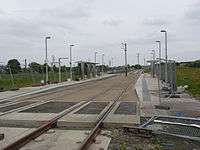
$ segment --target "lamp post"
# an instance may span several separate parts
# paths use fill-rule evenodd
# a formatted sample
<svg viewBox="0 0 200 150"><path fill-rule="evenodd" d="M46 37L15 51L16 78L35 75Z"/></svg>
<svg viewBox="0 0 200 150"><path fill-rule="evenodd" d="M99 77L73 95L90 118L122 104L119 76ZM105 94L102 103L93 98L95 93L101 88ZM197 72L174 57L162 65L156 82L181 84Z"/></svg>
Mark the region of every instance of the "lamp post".
<svg viewBox="0 0 200 150"><path fill-rule="evenodd" d="M111 61L112 67L114 67L113 57L112 56Z"/></svg>
<svg viewBox="0 0 200 150"><path fill-rule="evenodd" d="M127 67L127 43L123 43L121 44L125 47L123 47L125 54L125 75L126 77L128 73L126 72L128 72Z"/></svg>
<svg viewBox="0 0 200 150"><path fill-rule="evenodd" d="M167 49L167 31L165 30L161 30L161 32L165 33L165 82L168 83L168 71L167 73L168 69L168 57L167 52L168 54Z"/></svg>
<svg viewBox="0 0 200 150"><path fill-rule="evenodd" d="M70 78L72 82L72 47L76 45L70 45Z"/></svg>
<svg viewBox="0 0 200 150"><path fill-rule="evenodd" d="M155 49L154 51L153 49L151 54L153 55L152 66L152 75L154 79L155 75L154 77L155 69Z"/></svg>
<svg viewBox="0 0 200 150"><path fill-rule="evenodd" d="M48 58L47 53L47 40L52 38L48 36L49 37L45 37L45 57L46 71L46 84L47 84L49 80L48 75L48 60L47 56Z"/></svg>
<svg viewBox="0 0 200 150"><path fill-rule="evenodd" d="M59 82L61 82L62 81L61 76L61 59L69 59L67 58L60 58L58 59L59 67Z"/></svg>
<svg viewBox="0 0 200 150"><path fill-rule="evenodd" d="M159 78L161 78L161 41L155 41L158 43L159 53Z"/></svg>
<svg viewBox="0 0 200 150"><path fill-rule="evenodd" d="M104 62L104 58L105 54L102 54L102 76L103 74L104 68L103 70Z"/></svg>
<svg viewBox="0 0 200 150"><path fill-rule="evenodd" d="M95 52L95 59L94 57L95 66L94 71L95 69L95 78L97 75L97 71L96 64L97 60L96 59L98 52Z"/></svg>
<svg viewBox="0 0 200 150"><path fill-rule="evenodd" d="M158 69L159 67L158 72L159 70L158 77L158 83L159 97L159 102L161 105L161 97L160 86L161 72L161 41L156 41L157 44L158 42L159 54L159 65Z"/></svg>

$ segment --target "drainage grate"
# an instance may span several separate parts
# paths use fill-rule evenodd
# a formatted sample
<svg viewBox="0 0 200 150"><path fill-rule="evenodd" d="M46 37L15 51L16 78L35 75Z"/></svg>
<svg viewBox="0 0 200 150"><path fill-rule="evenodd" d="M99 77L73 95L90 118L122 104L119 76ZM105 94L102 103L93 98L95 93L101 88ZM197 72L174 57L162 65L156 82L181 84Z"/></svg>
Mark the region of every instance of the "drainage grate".
<svg viewBox="0 0 200 150"><path fill-rule="evenodd" d="M121 102L119 106L115 112L114 113L114 114L129 115L135 115L136 113L136 103L134 102Z"/></svg>
<svg viewBox="0 0 200 150"><path fill-rule="evenodd" d="M76 104L75 102L48 102L43 104L27 109L20 112L33 113L57 113L61 112L66 109L67 109Z"/></svg>
<svg viewBox="0 0 200 150"><path fill-rule="evenodd" d="M27 106L25 105L29 105L34 103L36 102L31 101L33 102L30 101L28 102L23 102L15 104L10 105L8 106L2 107L0 108L0 112L4 112L8 111L22 107Z"/></svg>
<svg viewBox="0 0 200 150"><path fill-rule="evenodd" d="M110 103L106 102L92 102L90 103L81 109L74 113L77 114L97 114L101 113L101 111Z"/></svg>

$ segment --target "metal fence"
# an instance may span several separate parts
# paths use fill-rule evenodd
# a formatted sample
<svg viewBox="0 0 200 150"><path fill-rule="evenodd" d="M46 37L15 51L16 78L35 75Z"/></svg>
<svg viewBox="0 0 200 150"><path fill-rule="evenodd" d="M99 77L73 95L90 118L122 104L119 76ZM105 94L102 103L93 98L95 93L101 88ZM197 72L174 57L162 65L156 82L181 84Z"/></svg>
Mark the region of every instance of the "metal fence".
<svg viewBox="0 0 200 150"><path fill-rule="evenodd" d="M166 87L169 87L170 92L171 96L174 96L176 92L177 88L176 79L176 62L173 60L168 60L166 65L166 63L165 59L161 59L159 62L159 59L150 61L151 63L151 73L152 77L156 77L156 75L158 79L164 83ZM158 86L160 87L159 81L158 83L159 84ZM167 67L165 66L167 65ZM167 70L165 69L167 68ZM165 72L167 71L167 73Z"/></svg>

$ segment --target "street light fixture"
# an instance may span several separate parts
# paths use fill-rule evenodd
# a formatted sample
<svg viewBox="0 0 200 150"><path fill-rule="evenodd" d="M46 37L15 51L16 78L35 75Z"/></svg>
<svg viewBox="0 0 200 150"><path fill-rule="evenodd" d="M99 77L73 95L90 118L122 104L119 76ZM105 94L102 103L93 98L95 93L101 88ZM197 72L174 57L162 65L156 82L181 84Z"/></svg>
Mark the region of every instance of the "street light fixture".
<svg viewBox="0 0 200 150"><path fill-rule="evenodd" d="M49 81L48 74L48 59L47 56L48 58L47 53L47 40L52 38L50 36L46 36L48 37L45 37L45 57L46 71L46 85Z"/></svg>
<svg viewBox="0 0 200 150"><path fill-rule="evenodd" d="M167 67L168 67L167 63L168 65L168 57L167 52L168 54L167 49L167 31L165 30L161 30L161 32L165 33L165 62L166 60L165 67L165 81L167 84L168 80L168 71L167 73L168 69Z"/></svg>
<svg viewBox="0 0 200 150"><path fill-rule="evenodd" d="M76 45L71 44L70 47L70 78L72 82L72 47Z"/></svg>

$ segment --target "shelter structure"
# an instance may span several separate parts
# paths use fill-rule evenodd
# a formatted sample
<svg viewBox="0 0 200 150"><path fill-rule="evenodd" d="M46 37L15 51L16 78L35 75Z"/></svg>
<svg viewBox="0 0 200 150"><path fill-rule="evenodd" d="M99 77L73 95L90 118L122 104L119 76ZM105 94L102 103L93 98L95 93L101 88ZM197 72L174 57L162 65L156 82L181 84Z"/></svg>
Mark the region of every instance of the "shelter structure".
<svg viewBox="0 0 200 150"><path fill-rule="evenodd" d="M78 64L78 67L80 71L81 77L81 79L96 77L97 73L96 65L98 64L98 63L83 61L79 61L75 62Z"/></svg>

